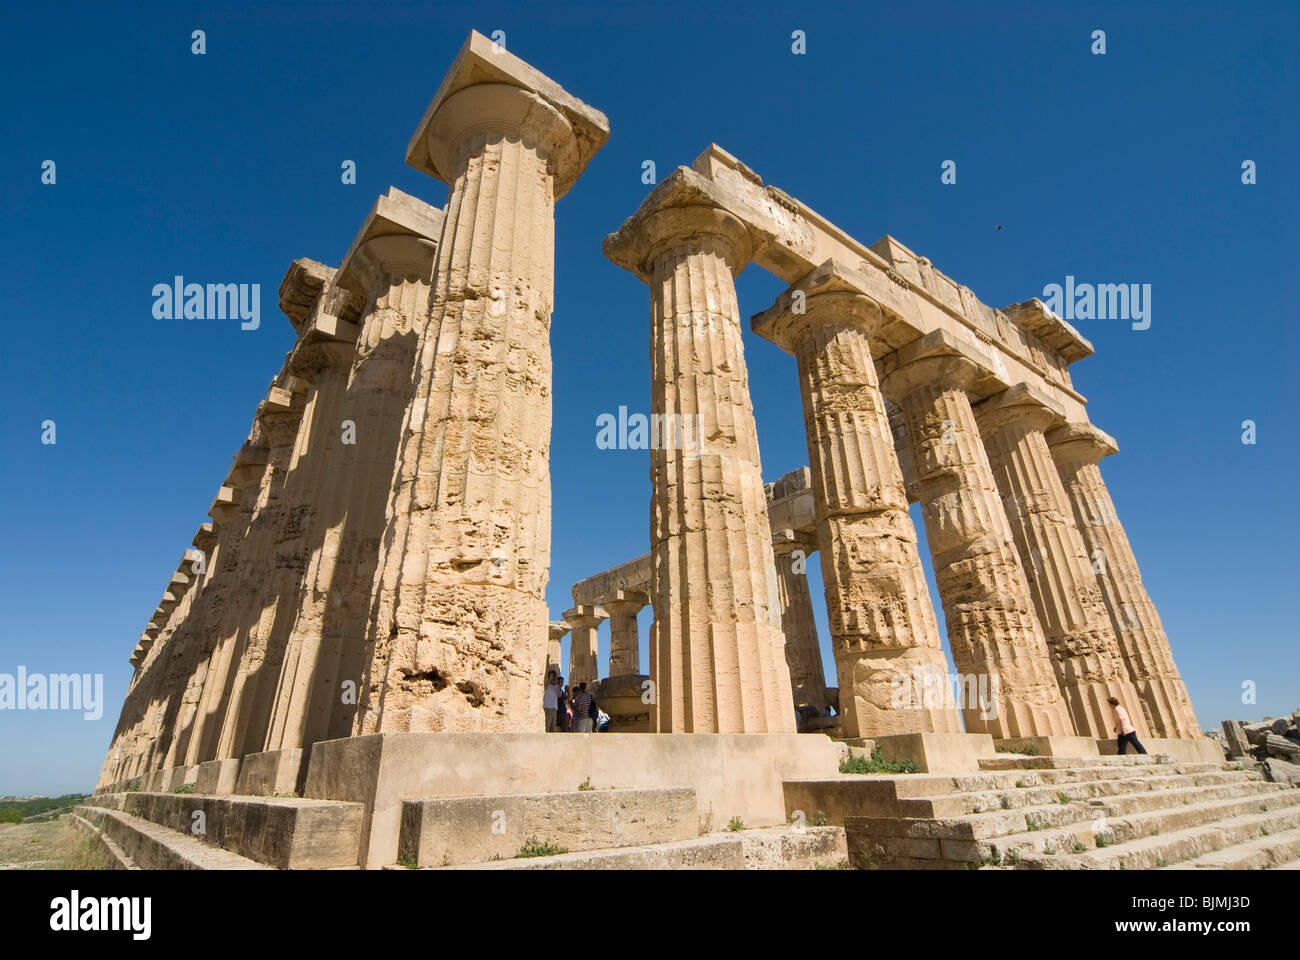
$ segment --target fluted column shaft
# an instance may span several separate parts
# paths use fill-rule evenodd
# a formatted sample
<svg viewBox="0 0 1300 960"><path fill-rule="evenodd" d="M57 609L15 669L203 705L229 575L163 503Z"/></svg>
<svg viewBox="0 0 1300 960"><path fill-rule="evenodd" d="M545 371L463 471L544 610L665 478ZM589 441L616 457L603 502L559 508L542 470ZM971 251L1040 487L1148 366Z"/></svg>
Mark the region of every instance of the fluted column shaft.
<svg viewBox="0 0 1300 960"><path fill-rule="evenodd" d="M580 607L565 613L565 620L571 631L571 640L568 685L574 689L581 682L591 683L598 679L597 650L597 630L605 615L599 608Z"/></svg>
<svg viewBox="0 0 1300 960"><path fill-rule="evenodd" d="M845 292L826 292L808 297L806 311L789 337L798 365L813 488L819 521L818 537L828 616L837 668L842 731L847 737L927 732L961 732L960 719L950 702L935 703L915 689L929 678L946 691L947 666L912 526L901 473L871 351L870 334L882 317L879 308L867 297Z"/></svg>
<svg viewBox="0 0 1300 960"><path fill-rule="evenodd" d="M963 676L961 707L966 730L1006 738L1073 735L1073 724L1057 684L1046 640L1036 613L1010 527L966 390L978 372L970 361L953 355L915 360L892 372L885 386L902 407L911 444L929 546L956 670Z"/></svg>
<svg viewBox="0 0 1300 960"><path fill-rule="evenodd" d="M811 708L820 717L828 704L824 672L806 571L811 555L818 548L813 538L790 534L776 537L773 542L781 620L785 641L786 662L789 670L794 701L797 708Z"/></svg>
<svg viewBox="0 0 1300 960"><path fill-rule="evenodd" d="M540 731L548 617L544 595L550 560L551 319L554 263L554 180L549 158L558 143L573 137L566 120L535 94L485 83L451 95L435 115L432 133L455 158L427 325L421 328L414 400L409 406L387 536L394 555L383 576L375 609L374 652L355 730L473 730Z"/></svg>
<svg viewBox="0 0 1300 960"><path fill-rule="evenodd" d="M357 258L367 261L360 273L372 281L345 392L336 411L338 419L323 438L336 452L320 495L321 502L300 604L287 643L271 710L265 749L284 749L347 736L352 731L366 657L364 643L402 415L415 351L415 331L427 314L434 243L409 235L389 235L365 244ZM351 421L351 443L339 442L344 419Z"/></svg>
<svg viewBox="0 0 1300 960"><path fill-rule="evenodd" d="M653 626L650 645L650 669L655 689L649 729L656 732L793 732L794 722L765 496L733 278L747 260L743 224L708 206L663 210L657 250L650 254L652 409L680 437L651 448L651 530Z"/></svg>
<svg viewBox="0 0 1300 960"><path fill-rule="evenodd" d="M601 606L610 616L610 654L609 677L639 674L640 653L637 616L639 612L648 602L648 598L647 597L613 598L601 601Z"/></svg>
<svg viewBox="0 0 1300 960"><path fill-rule="evenodd" d="M1173 738L1199 738L1203 735L1196 720L1189 695L1176 666L1167 634L1143 583L1138 563L1097 464L1100 458L1117 450L1109 437L1087 424L1068 424L1048 432L1047 439L1078 528L1090 558L1130 676L1138 691L1149 728L1159 736Z"/></svg>
<svg viewBox="0 0 1300 960"><path fill-rule="evenodd" d="M1141 735L1147 734L1137 693L1129 678L1081 536L1074 522L1072 513L1044 435L1044 429L1060 421L1060 416L1017 386L981 404L976 411L989 459L1040 621L1046 635L1058 681L1079 735L1104 739L1114 737L1108 697L1115 696L1126 706Z"/></svg>

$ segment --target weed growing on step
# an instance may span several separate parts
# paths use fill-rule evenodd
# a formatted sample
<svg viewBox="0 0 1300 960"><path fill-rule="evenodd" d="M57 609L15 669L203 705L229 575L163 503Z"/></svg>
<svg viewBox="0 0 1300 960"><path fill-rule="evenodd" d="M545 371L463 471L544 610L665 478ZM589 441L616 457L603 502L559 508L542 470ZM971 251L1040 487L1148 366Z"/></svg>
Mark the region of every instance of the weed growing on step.
<svg viewBox="0 0 1300 960"><path fill-rule="evenodd" d="M1015 784L1015 788L1026 788L1030 785L1026 781L1022 780L1017 780Z"/></svg>
<svg viewBox="0 0 1300 960"><path fill-rule="evenodd" d="M415 855L412 851L408 851L400 855L398 862L402 867L409 869L418 869L418 863Z"/></svg>
<svg viewBox="0 0 1300 960"><path fill-rule="evenodd" d="M1021 857L1018 849L1010 849L1007 854L1005 860L1006 865L1013 866L1019 864Z"/></svg>
<svg viewBox="0 0 1300 960"><path fill-rule="evenodd" d="M732 832L739 832L745 830L745 824L742 818L738 815L732 817L729 822L726 829Z"/></svg>
<svg viewBox="0 0 1300 960"><path fill-rule="evenodd" d="M847 774L875 774L879 773L912 774L919 773L919 766L913 758L907 758L901 761L892 761L885 759L880 746L874 746L869 758L858 755L853 755L842 760L839 765L839 772Z"/></svg>
<svg viewBox="0 0 1300 960"><path fill-rule="evenodd" d="M1163 857L1159 857L1161 858L1157 858L1156 864L1157 868L1163 868L1168 866L1168 861Z"/></svg>
<svg viewBox="0 0 1300 960"><path fill-rule="evenodd" d="M1039 820L1035 815L1027 814L1025 816L1027 831L1034 832L1044 829L1044 823Z"/></svg>
<svg viewBox="0 0 1300 960"><path fill-rule="evenodd" d="M595 789L592 785L589 775L576 789L581 792L591 791Z"/></svg>
<svg viewBox="0 0 1300 960"><path fill-rule="evenodd" d="M826 814L822 811L818 809L812 816L808 818L808 826L821 827L828 825L828 819Z"/></svg>
<svg viewBox="0 0 1300 960"><path fill-rule="evenodd" d="M1071 802L1071 798L1063 791L1058 791L1056 794L1057 801L1061 804L1067 804Z"/></svg>
<svg viewBox="0 0 1300 960"><path fill-rule="evenodd" d="M196 785L192 783L186 783L174 788L172 792L175 794L194 794L196 791Z"/></svg>
<svg viewBox="0 0 1300 960"><path fill-rule="evenodd" d="M1072 853L1079 854L1085 852L1087 848L1081 841L1076 839L1072 841L1071 847Z"/></svg>
<svg viewBox="0 0 1300 960"><path fill-rule="evenodd" d="M540 842L536 836L529 836L516 854L518 858L544 857L569 853L568 848L555 845L548 842Z"/></svg>
<svg viewBox="0 0 1300 960"><path fill-rule="evenodd" d="M1011 803L1008 797L1002 796L1000 800L1002 809L1011 809Z"/></svg>
<svg viewBox="0 0 1300 960"><path fill-rule="evenodd" d="M1094 835L1095 844L1097 848L1103 848L1111 845L1112 842L1106 834L1098 833Z"/></svg>
<svg viewBox="0 0 1300 960"><path fill-rule="evenodd" d="M1037 744L1033 742L1029 742L1018 746L1004 745L1001 744L996 746L996 752L1003 753L1017 754L1027 756L1039 756Z"/></svg>
<svg viewBox="0 0 1300 960"><path fill-rule="evenodd" d="M1056 854L1056 850L1054 845L1050 844L1045 845L1042 852L1045 855L1051 856Z"/></svg>
<svg viewBox="0 0 1300 960"><path fill-rule="evenodd" d="M845 860L831 865L825 865L818 862L814 863L813 870L845 870L849 869L849 863Z"/></svg>

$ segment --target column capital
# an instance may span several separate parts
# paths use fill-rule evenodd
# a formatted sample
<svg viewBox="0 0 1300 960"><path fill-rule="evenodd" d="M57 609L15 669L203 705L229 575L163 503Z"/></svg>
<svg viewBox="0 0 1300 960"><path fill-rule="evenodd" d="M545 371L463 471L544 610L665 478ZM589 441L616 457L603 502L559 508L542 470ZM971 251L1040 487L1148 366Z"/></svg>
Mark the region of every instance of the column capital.
<svg viewBox="0 0 1300 960"><path fill-rule="evenodd" d="M1118 446L1114 438L1087 422L1069 422L1050 429L1045 436L1054 458L1058 463L1079 464L1095 464L1105 457L1118 452Z"/></svg>
<svg viewBox="0 0 1300 960"><path fill-rule="evenodd" d="M546 156L554 179L554 195L557 200L568 191L597 151L608 141L609 125L604 114L572 96L553 80L477 31L472 31L426 111L408 147L406 164L448 184L455 175L456 151L472 134L493 130L506 131L536 145Z"/></svg>
<svg viewBox="0 0 1300 960"><path fill-rule="evenodd" d="M737 276L751 260L756 241L746 224L738 217L727 211L711 194L715 188L691 169L679 167L648 195L636 212L613 234L608 235L602 243L602 250L606 257L648 283L654 263L662 254L674 248L692 244L701 247L720 243L733 276Z"/></svg>
<svg viewBox="0 0 1300 960"><path fill-rule="evenodd" d="M193 547L206 553L217 543L217 536L213 522L205 522L199 528L191 542Z"/></svg>
<svg viewBox="0 0 1300 960"><path fill-rule="evenodd" d="M608 619L608 615L604 609L598 606L580 605L566 611L562 615L564 620L572 630L585 628L590 629L598 627L601 622Z"/></svg>
<svg viewBox="0 0 1300 960"><path fill-rule="evenodd" d="M1021 382L973 407L981 434L988 435L1012 423L1044 431L1063 422L1066 418L1062 407L1049 395L1039 388L1028 383Z"/></svg>
<svg viewBox="0 0 1300 960"><path fill-rule="evenodd" d="M888 324L904 319L906 307L898 291L876 274L864 274L837 260L830 259L818 266L783 292L772 307L751 317L751 331L792 353L796 353L796 344L815 329L832 324L853 324L873 338Z"/></svg>
<svg viewBox="0 0 1300 960"><path fill-rule="evenodd" d="M566 635L570 632L570 625L561 619L560 621L550 621L548 625L548 639L552 642L559 642Z"/></svg>
<svg viewBox="0 0 1300 960"><path fill-rule="evenodd" d="M816 552L818 548L816 536L812 533L793 529L772 529L772 544L775 556L787 556L796 550L801 550L806 554Z"/></svg>
<svg viewBox="0 0 1300 960"><path fill-rule="evenodd" d="M279 306L289 319L296 330L300 330L313 311L322 293L335 277L335 269L308 258L299 258L291 264L279 288Z"/></svg>
<svg viewBox="0 0 1300 960"><path fill-rule="evenodd" d="M364 296L376 282L394 277L431 283L445 212L393 187L387 193L378 197L342 262L338 274L338 284Z"/></svg>
<svg viewBox="0 0 1300 960"><path fill-rule="evenodd" d="M634 615L649 603L649 596L643 592L618 589L600 601L600 608L613 616Z"/></svg>
<svg viewBox="0 0 1300 960"><path fill-rule="evenodd" d="M940 327L881 358L878 365L883 393L900 403L920 387L937 384L959 388L966 391L972 402L1005 391L1009 385L1009 377L1004 364L998 356L964 340L949 330Z"/></svg>

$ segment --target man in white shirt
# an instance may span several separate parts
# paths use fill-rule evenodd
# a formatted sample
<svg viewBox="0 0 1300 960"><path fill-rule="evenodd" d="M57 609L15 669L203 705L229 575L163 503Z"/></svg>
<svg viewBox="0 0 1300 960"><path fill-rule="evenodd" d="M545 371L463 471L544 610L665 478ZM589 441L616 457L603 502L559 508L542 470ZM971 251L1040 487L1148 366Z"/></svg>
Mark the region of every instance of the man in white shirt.
<svg viewBox="0 0 1300 960"><path fill-rule="evenodd" d="M546 732L554 732L558 730L557 722L558 692L556 673L552 670L547 672L546 684L544 692L544 700L545 728Z"/></svg>

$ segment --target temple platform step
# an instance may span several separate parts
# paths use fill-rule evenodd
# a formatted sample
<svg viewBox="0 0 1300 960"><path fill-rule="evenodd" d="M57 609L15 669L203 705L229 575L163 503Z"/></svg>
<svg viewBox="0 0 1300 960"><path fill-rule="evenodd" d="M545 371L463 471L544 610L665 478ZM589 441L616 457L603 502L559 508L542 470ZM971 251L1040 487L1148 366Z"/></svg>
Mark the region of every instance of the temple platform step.
<svg viewBox="0 0 1300 960"><path fill-rule="evenodd" d="M357 867L364 810L360 803L295 798L222 796L192 794L125 792L90 796L76 811L83 819L100 826L110 814L115 825L108 835L136 861L131 845L122 839L127 828L136 829L153 845L178 837L185 842L174 851L177 861L209 862L192 855L196 843L208 851L229 854L249 863L284 869L320 869ZM165 861L168 856L156 851L145 857Z"/></svg>

